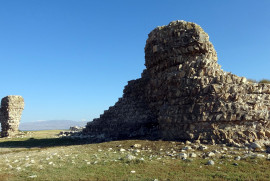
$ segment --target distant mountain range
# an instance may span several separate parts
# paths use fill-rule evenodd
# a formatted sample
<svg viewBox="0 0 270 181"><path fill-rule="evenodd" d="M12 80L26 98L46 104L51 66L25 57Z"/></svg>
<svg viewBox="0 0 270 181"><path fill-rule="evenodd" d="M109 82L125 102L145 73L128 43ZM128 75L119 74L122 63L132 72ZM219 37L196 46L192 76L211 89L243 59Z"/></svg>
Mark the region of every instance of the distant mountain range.
<svg viewBox="0 0 270 181"><path fill-rule="evenodd" d="M48 120L50 121L45 121L27 122L22 122L20 123L19 130L24 131L44 130L56 130L60 129L60 130L64 129L68 129L72 126L78 126L82 127L86 125L87 121L80 121L62 120Z"/></svg>

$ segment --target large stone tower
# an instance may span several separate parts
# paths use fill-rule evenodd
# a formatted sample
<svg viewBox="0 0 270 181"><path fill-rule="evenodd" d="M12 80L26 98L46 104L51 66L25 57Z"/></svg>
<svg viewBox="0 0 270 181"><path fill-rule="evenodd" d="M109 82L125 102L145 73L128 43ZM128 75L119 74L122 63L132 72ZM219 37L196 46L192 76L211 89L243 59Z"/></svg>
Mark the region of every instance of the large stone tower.
<svg viewBox="0 0 270 181"><path fill-rule="evenodd" d="M223 71L217 61L217 54L208 36L199 25L190 22L180 21L174 21L165 26L155 28L148 36L145 48L145 61L146 69L143 73L140 79L129 81L125 88L123 97L112 107L97 119L87 124L84 134L106 139L141 138L149 137L170 140L200 140L205 142L228 143L241 143L257 141L267 141L270 137L269 125L270 121L269 113L270 109L270 85L251 83L245 78Z"/></svg>
<svg viewBox="0 0 270 181"><path fill-rule="evenodd" d="M0 120L2 129L1 132L1 136L4 137L10 137L15 136L18 132L19 125L23 109L24 109L24 101L23 97L19 96L11 95L3 98L1 101Z"/></svg>

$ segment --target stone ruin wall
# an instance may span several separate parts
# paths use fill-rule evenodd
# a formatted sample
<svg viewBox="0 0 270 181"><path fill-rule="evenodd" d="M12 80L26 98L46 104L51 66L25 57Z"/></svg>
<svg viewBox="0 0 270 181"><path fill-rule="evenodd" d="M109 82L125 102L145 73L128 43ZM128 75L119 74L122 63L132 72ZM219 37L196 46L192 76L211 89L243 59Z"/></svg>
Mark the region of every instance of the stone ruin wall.
<svg viewBox="0 0 270 181"><path fill-rule="evenodd" d="M3 137L12 137L18 134L18 130L21 117L23 109L24 109L24 101L23 97L19 96L15 96L11 95L13 96L8 96L4 97L1 101L0 116L1 128L2 126L1 135Z"/></svg>
<svg viewBox="0 0 270 181"><path fill-rule="evenodd" d="M129 81L127 86L125 86L124 93L123 97L118 100L115 105L111 107L102 114L99 119L94 119L93 121L88 123L83 131L84 134L89 135L102 141L133 138L140 138L142 137L150 139L158 136L157 131L157 120L155 116L152 112L147 102L146 103L147 97L145 96L146 92L146 87L149 81L148 77L143 77L136 80Z"/></svg>
<svg viewBox="0 0 270 181"><path fill-rule="evenodd" d="M101 139L107 140L135 138L147 138L171 140L199 140L204 142L219 143L230 143L234 144L258 141L268 141L270 134L269 126L270 96L270 85L264 84L249 83L246 78L237 76L233 74L223 71L217 61L217 55L215 50L207 35L200 26L193 23L182 21L175 21L166 26L158 27L151 32L148 36L145 48L145 63L146 67L140 79L129 81L124 90L124 94L114 106L109 108L101 117L88 123L82 133Z"/></svg>

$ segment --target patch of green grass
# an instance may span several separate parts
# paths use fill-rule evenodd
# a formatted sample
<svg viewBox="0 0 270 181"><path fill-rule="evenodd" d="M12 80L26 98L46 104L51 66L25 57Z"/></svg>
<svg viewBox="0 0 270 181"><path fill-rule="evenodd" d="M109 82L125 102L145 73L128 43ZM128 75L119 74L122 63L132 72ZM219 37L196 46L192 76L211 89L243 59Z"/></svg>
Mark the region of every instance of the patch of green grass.
<svg viewBox="0 0 270 181"><path fill-rule="evenodd" d="M257 83L257 81L253 79L247 79L248 82L253 83Z"/></svg>
<svg viewBox="0 0 270 181"><path fill-rule="evenodd" d="M252 159L248 158L240 161L236 161L232 159L227 159L213 158L216 164L212 166L206 165L208 159L204 159L200 157L183 160L177 157L167 156L167 152L177 151L179 153L183 145L177 142L161 141L133 140L118 141L90 144L77 140L54 138L56 132L44 132L35 132L36 136L31 135L32 138L1 139L0 144L0 180L50 180L54 181L61 180L117 180L146 180L153 181L154 179L163 180L261 180L270 180L270 162L266 159ZM131 146L137 143L141 144L143 149L139 152L134 152ZM129 154L135 155L136 159L132 160L126 159ZM238 162L238 167L232 164ZM126 149L121 153L120 148ZM218 149L218 147L213 147L213 149ZM8 148L8 152L4 151ZM135 173L130 172L135 170Z"/></svg>
<svg viewBox="0 0 270 181"><path fill-rule="evenodd" d="M261 84L270 84L270 80L266 79L263 79L258 82Z"/></svg>

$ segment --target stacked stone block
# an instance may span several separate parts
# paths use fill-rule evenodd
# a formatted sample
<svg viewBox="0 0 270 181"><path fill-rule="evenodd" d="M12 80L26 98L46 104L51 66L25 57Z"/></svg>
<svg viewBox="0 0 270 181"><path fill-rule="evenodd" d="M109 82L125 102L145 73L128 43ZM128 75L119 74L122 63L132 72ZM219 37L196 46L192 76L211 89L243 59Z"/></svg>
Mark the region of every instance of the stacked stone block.
<svg viewBox="0 0 270 181"><path fill-rule="evenodd" d="M124 96L116 104L103 114L100 118L88 123L83 133L93 135L98 135L103 134L104 137L117 139L118 135L124 132L122 137L135 135L141 138L149 137L170 140L199 140L207 142L222 143L240 143L251 142L259 140L263 141L267 141L270 136L269 126L270 94L270 85L266 84L261 84L249 83L246 78L237 76L233 74L223 71L217 61L217 55L215 50L207 35L200 26L193 23L182 21L175 21L166 26L158 27L151 32L148 36L145 48L145 63L146 67L140 79L130 81L124 90ZM152 127L147 127L148 123L151 123Z"/></svg>
<svg viewBox="0 0 270 181"><path fill-rule="evenodd" d="M18 132L19 125L23 109L24 109L24 101L23 97L19 96L15 96L11 95L13 96L8 96L3 98L1 101L0 120L2 129L1 132L1 136L4 137L10 137L15 136Z"/></svg>

